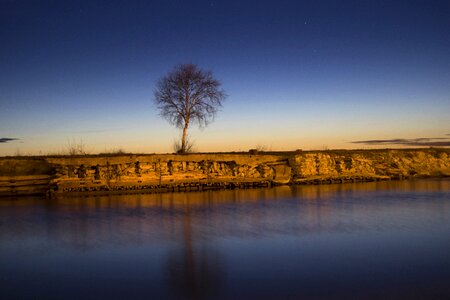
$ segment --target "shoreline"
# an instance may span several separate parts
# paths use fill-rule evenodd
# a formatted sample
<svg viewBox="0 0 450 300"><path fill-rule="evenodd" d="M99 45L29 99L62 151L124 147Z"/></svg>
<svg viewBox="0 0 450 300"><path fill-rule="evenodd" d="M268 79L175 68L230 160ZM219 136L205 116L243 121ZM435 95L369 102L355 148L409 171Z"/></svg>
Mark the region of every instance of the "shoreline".
<svg viewBox="0 0 450 300"><path fill-rule="evenodd" d="M167 192L269 187L279 185L327 184L351 182L362 182L424 178L450 177L450 148L433 148L429 149L390 149L269 152L225 153L158 154L139 155L135 154L111 155L22 157L0 157L0 196L52 195L76 195L122 193L163 193Z"/></svg>

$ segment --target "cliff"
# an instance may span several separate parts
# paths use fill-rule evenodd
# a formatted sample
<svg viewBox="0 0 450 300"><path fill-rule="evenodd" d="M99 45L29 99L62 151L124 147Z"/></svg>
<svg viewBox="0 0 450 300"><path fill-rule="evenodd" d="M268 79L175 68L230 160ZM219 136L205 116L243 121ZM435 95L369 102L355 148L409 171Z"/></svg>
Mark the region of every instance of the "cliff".
<svg viewBox="0 0 450 300"><path fill-rule="evenodd" d="M143 155L40 157L10 157L0 158L0 195L40 194L49 191L60 193L105 192L118 191L139 191L152 192L198 190L217 188L227 188L269 186L273 184L310 184L398 179L409 178L450 176L450 148L435 149L373 150L310 151L304 152L250 153L229 154Z"/></svg>

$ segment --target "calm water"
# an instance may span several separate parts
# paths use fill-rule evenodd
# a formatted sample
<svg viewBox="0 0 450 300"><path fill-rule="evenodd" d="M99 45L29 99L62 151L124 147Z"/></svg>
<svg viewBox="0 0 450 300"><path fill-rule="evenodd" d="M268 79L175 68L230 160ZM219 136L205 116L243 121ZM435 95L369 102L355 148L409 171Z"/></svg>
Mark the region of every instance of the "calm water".
<svg viewBox="0 0 450 300"><path fill-rule="evenodd" d="M363 299L371 298L412 299L450 299L450 180L424 180L416 181L286 187L266 189L144 195L127 195L49 200L37 198L15 199L0 199L0 297L4 299L19 298L65 298L226 299Z"/></svg>

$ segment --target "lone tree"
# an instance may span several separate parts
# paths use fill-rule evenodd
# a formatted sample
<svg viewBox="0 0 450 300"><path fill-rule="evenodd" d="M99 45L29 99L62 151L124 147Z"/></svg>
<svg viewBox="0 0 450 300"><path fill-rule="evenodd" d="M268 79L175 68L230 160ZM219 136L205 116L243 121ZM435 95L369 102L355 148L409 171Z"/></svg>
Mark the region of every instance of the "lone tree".
<svg viewBox="0 0 450 300"><path fill-rule="evenodd" d="M219 81L213 78L211 71L206 71L193 64L182 64L177 66L170 72L159 80L154 95L154 99L161 116L177 127L183 130L182 133L181 146L178 150L178 153L185 153L187 150L187 131L190 124L197 124L200 128L205 127L214 119L215 115L225 99L226 95Z"/></svg>

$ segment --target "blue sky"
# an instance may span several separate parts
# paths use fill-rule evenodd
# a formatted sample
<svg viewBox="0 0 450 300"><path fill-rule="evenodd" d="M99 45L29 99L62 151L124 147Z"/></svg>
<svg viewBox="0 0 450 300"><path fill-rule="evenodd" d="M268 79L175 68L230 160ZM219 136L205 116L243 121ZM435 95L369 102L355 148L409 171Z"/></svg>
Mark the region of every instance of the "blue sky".
<svg viewBox="0 0 450 300"><path fill-rule="evenodd" d="M215 121L206 129L191 128L190 133L198 151L220 151L247 150L258 145L274 150L371 147L376 145L353 144L352 141L402 138L445 137L450 131L450 3L445 1L167 1L0 1L0 138L20 138L0 144L0 155L52 153L63 152L69 141L83 141L90 152L101 152L120 148L135 152L171 152L173 141L179 137L179 131L159 117L152 100L156 81L177 64L191 62L212 71L229 95Z"/></svg>

